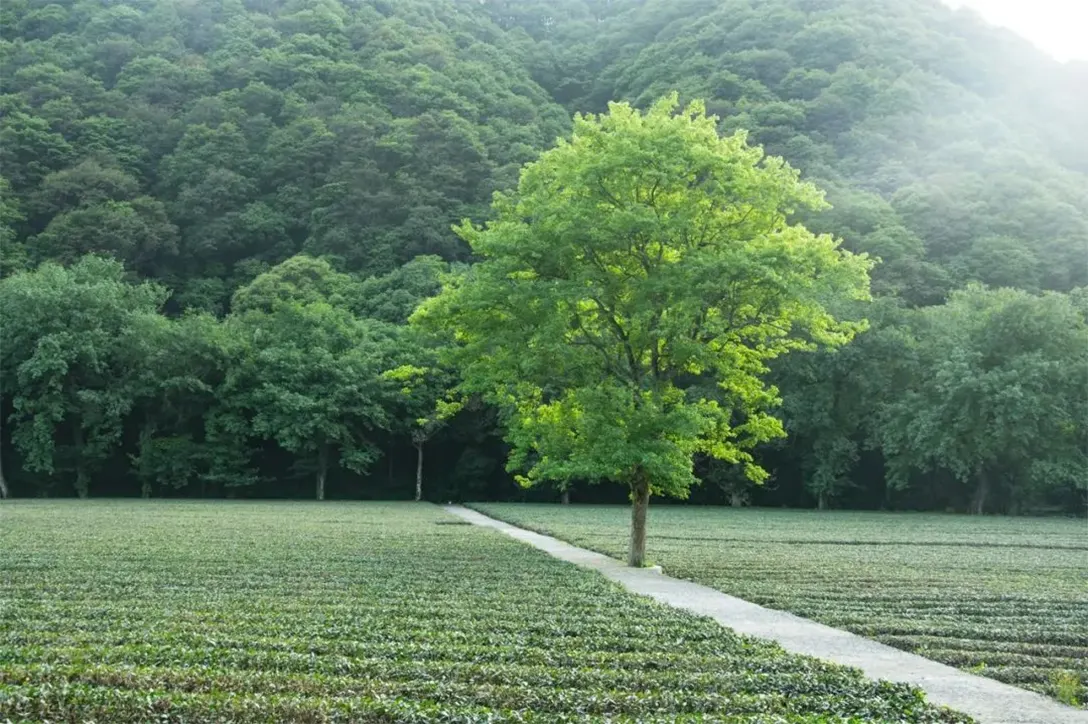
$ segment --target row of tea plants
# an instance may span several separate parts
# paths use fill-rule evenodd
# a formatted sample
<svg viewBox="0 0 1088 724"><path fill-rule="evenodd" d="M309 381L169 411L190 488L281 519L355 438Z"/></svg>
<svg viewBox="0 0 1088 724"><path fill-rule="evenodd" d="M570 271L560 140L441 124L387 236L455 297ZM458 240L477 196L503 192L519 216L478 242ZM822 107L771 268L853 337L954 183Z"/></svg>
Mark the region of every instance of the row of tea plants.
<svg viewBox="0 0 1088 724"><path fill-rule="evenodd" d="M1088 703L1088 527L1083 519L978 517L934 514L737 509L687 506L659 506L650 510L649 557L672 575L693 580L765 606L786 610L970 671L1045 694L1074 705ZM481 511L620 558L625 552L629 512L625 507L480 504Z"/></svg>
<svg viewBox="0 0 1088 724"><path fill-rule="evenodd" d="M968 717L930 706L916 688L864 679L857 671L786 653L772 643L740 637L712 622L628 594L596 574L575 568L494 532L465 525L429 504L134 501L10 501L0 505L4 554L0 591L0 722L418 722L713 721L810 722L854 721L964 722Z"/></svg>

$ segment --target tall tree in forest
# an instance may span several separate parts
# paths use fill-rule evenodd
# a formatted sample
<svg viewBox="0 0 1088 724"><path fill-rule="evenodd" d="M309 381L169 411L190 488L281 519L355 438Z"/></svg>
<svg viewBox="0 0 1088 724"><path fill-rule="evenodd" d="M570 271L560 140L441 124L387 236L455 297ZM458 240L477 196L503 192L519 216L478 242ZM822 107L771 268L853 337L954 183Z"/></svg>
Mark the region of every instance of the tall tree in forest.
<svg viewBox="0 0 1088 724"><path fill-rule="evenodd" d="M675 94L643 114L625 104L611 104L609 114L575 117L573 136L523 169L516 193L496 196L492 221L482 229L465 222L458 230L482 261L422 306L413 318L426 329L452 328L455 343L445 357L461 372L460 392L479 394L505 409L511 468L526 470L522 481L610 480L628 485L633 506L629 565L644 566L647 508L651 494L685 497L694 483L692 459L697 452L741 465L753 480L765 477L748 450L783 433L781 423L769 413L778 392L763 381L767 361L789 350L847 343L862 324L835 320L825 305L840 298L865 299L868 294L868 259L842 251L830 236L817 236L787 219L794 209L821 205L822 195L782 161L748 145L742 132L723 139L699 102L680 110ZM694 376L711 376L723 393L709 398L687 383Z"/></svg>
<svg viewBox="0 0 1088 724"><path fill-rule="evenodd" d="M5 393L13 399L13 440L29 470L53 476L61 472L71 479L80 498L88 496L92 472L113 452L121 439L123 423L135 400L127 349L137 341L134 335L140 317L157 315L167 293L156 284L128 284L121 263L89 255L68 269L50 262L31 272L23 272L0 280L0 307L5 315L0 330L0 373Z"/></svg>
<svg viewBox="0 0 1088 724"><path fill-rule="evenodd" d="M348 310L322 302L309 303L283 302L269 312L249 310L226 321L234 345L226 378L218 393L222 398L216 425L225 432L245 438L272 440L289 452L308 458L314 470L315 498L324 500L328 471L334 464L361 473L381 454L369 438L372 432L389 426L384 404L388 386L380 374L392 366L395 348L385 325L354 317Z"/></svg>
<svg viewBox="0 0 1088 724"><path fill-rule="evenodd" d="M205 422L215 403L215 393L226 372L227 344L222 323L207 313L189 313L177 319L149 315L139 320L134 330L134 342L125 350L130 356L125 362L133 377L133 392L137 403L134 417L138 420L139 430L136 452L130 455L144 496L149 497L156 489L180 489L206 476L211 460L206 438Z"/></svg>
<svg viewBox="0 0 1088 724"><path fill-rule="evenodd" d="M1088 463L1088 323L1069 295L1049 292L1037 297L1024 291L973 286L953 294L947 304L919 311L915 325L915 358L906 362L915 366L908 383L882 409L881 438L892 484L904 485L910 473L939 470L949 473L969 490L968 510L976 515L989 511L994 494L1003 493L1011 508L1018 508L1049 488L1068 487L1088 491L1084 475Z"/></svg>
<svg viewBox="0 0 1088 724"><path fill-rule="evenodd" d="M876 426L876 411L881 403L897 394L897 385L901 385L903 344L896 323L904 312L894 300L882 298L865 305L865 312L872 327L842 348L824 349L790 355L775 365L771 380L784 391L781 414L789 439L786 445L791 458L798 464L805 489L815 501L818 509L827 509L838 498L857 485L853 473L864 450L873 443L871 432ZM853 309L855 316L862 310Z"/></svg>
<svg viewBox="0 0 1088 724"><path fill-rule="evenodd" d="M282 303L292 302L302 304L324 302L343 308L356 293L357 283L349 275L337 272L327 260L303 255L296 255L257 276L254 280L233 295L231 306L232 312L239 313L254 310L270 312Z"/></svg>
<svg viewBox="0 0 1088 724"><path fill-rule="evenodd" d="M392 433L409 437L416 454L414 499L420 501L423 497L424 454L426 444L445 427L449 417L457 412L458 405L445 398L453 383L451 371L440 366L437 351L443 340L435 335L420 334L420 330L406 327L409 317L424 299L437 293L441 287L440 277L449 267L439 257L420 256L389 274L367 277L356 287L351 306L353 311L368 318L396 326L397 358L405 362L383 373L383 378L399 387L399 393L391 397L390 417L393 422Z"/></svg>
<svg viewBox="0 0 1088 724"><path fill-rule="evenodd" d="M416 451L416 464L414 501L420 501L423 497L424 450L426 444L444 427L449 418L460 410L461 404L446 399L447 393L453 386L452 375L438 365L435 349L410 338L408 334L401 334L401 344L407 346L404 357L415 360L415 364L405 364L384 373L385 378L400 385L400 396L394 402L394 417L405 427Z"/></svg>

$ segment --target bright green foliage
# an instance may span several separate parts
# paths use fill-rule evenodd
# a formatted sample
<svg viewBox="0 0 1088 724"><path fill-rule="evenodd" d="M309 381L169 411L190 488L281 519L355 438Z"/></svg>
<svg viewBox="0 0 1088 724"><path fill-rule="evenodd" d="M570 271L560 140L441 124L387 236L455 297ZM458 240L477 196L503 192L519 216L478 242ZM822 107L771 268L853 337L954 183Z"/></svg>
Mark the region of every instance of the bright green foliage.
<svg viewBox="0 0 1088 724"><path fill-rule="evenodd" d="M495 533L462 524L433 506L382 504L229 503L92 501L87 503L20 501L0 504L8 574L0 579L0 597L12 603L0 611L0 717L20 721L104 721L125 724L158 720L252 724L275 722L603 722L660 724L688 721L826 721L969 722L968 717L927 705L919 691L902 684L866 681L857 670L787 653L775 644L739 636L715 623L627 594L615 585Z"/></svg>
<svg viewBox="0 0 1088 724"><path fill-rule="evenodd" d="M962 483L975 483L972 511L982 513L994 488L1003 488L1016 505L1031 501L1036 491L1050 487L1088 488L1088 322L1067 296L1051 293L1038 296L1010 289L994 290L973 287L954 293L946 306L920 311L916 324L915 369L908 385L884 406L881 424L883 449L890 462L891 482L903 485L911 471L945 471Z"/></svg>
<svg viewBox="0 0 1088 724"><path fill-rule="evenodd" d="M506 407L512 467L527 469L525 481L613 480L655 494L684 497L693 483L692 456L698 452L744 466L752 479L763 478L748 449L783 432L769 412L777 393L761 381L767 361L789 350L846 343L861 324L837 321L824 306L837 298L864 299L867 294L867 260L839 250L832 237L815 235L786 219L795 208L819 206L821 194L782 162L746 145L743 133L722 139L698 103L678 112L676 96L661 101L644 115L624 104L613 104L608 115L576 117L574 136L524 169L516 194L496 197L493 220L481 229L466 223L459 231L483 260L417 311L418 322L430 329L452 328L455 342L448 357L463 375L460 389ZM698 375L710 376L722 394L702 395L689 382Z"/></svg>
<svg viewBox="0 0 1088 724"><path fill-rule="evenodd" d="M349 275L338 272L325 260L299 255L285 261L257 277L233 296L231 308L236 314L252 310L271 312L285 303L310 304L322 301L342 308L355 294L355 282Z"/></svg>
<svg viewBox="0 0 1088 724"><path fill-rule="evenodd" d="M762 605L785 610L957 667L1052 696L1074 694L1082 703L1088 700L1088 632L1082 623L1088 618L1088 551L1083 520L1057 518L970 517L915 513L825 512L660 506L651 513L658 536L651 538L648 555L670 575L694 581ZM560 506L487 503L475 505L485 513L619 558L625 554L627 515L621 506Z"/></svg>
<svg viewBox="0 0 1088 724"><path fill-rule="evenodd" d="M14 445L22 453L26 469L50 476L50 480L73 479L79 496L87 496L92 472L120 442L123 422L134 405L133 369L124 363L139 340L137 332L143 319L156 315L167 294L155 284L132 285L125 280L121 264L89 255L69 269L49 262L31 273L19 274L0 280L0 307L5 315L0 330L0 374L6 394L11 394L14 412L9 419Z"/></svg>

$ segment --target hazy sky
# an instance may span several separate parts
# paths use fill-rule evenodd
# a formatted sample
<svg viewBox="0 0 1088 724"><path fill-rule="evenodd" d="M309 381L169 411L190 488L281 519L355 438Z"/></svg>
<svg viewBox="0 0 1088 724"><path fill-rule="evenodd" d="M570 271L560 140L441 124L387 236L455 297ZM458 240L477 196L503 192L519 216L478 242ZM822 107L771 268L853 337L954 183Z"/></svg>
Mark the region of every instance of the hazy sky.
<svg viewBox="0 0 1088 724"><path fill-rule="evenodd" d="M952 5L972 7L992 23L1010 28L1059 60L1081 59L1088 60L1088 0L945 0Z"/></svg>

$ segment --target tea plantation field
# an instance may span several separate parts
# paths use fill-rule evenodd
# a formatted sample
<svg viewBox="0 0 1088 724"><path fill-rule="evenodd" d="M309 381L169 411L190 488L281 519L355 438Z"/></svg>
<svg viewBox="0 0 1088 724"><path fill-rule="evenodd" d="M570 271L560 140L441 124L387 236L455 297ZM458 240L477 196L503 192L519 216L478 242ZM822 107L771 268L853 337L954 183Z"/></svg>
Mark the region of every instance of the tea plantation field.
<svg viewBox="0 0 1088 724"><path fill-rule="evenodd" d="M489 530L467 526L428 504L147 501L5 501L0 510L0 722L432 722L697 721L810 722L854 721L959 722L968 718L926 705L917 689L867 680L853 670L787 654L775 645L734 635L716 624L627 594L595 573L583 571Z"/></svg>
<svg viewBox="0 0 1088 724"><path fill-rule="evenodd" d="M900 513L833 512L650 506L648 557L671 575L692 580L766 606L787 610L957 667L1083 705L1088 698L1088 524L1084 520L979 517ZM621 506L479 504L481 512L620 558L627 546L629 510Z"/></svg>

